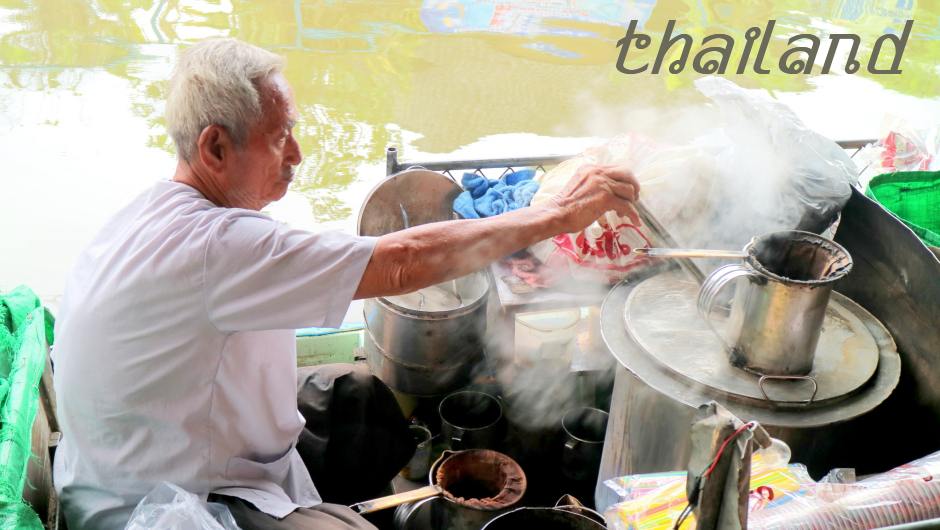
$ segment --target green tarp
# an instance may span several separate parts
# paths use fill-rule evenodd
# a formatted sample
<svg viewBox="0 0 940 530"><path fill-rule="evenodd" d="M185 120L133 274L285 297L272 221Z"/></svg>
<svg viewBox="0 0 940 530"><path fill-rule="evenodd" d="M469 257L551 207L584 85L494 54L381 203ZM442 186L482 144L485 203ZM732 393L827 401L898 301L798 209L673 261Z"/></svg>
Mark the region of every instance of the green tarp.
<svg viewBox="0 0 940 530"><path fill-rule="evenodd" d="M874 199L898 217L918 235L929 246L940 246L940 172L922 172L898 172L880 175L872 179L866 194Z"/></svg>
<svg viewBox="0 0 940 530"><path fill-rule="evenodd" d="M39 386L52 336L53 320L34 293L26 287L19 287L8 293L0 294L0 529L43 529L40 519L22 499L28 462L31 455L31 432L39 404Z"/></svg>

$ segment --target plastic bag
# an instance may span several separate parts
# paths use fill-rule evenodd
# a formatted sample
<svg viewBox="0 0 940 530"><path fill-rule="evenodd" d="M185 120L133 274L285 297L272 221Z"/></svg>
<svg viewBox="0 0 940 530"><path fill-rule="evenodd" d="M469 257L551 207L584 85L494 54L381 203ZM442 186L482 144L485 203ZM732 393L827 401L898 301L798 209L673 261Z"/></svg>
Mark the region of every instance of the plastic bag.
<svg viewBox="0 0 940 530"><path fill-rule="evenodd" d="M849 469L835 469L819 482L813 481L801 465L783 465L784 460L759 451L753 456L748 510L748 529L781 530L790 528L860 530L914 522L940 517L940 451L882 474L871 476L859 482L854 482L854 472ZM664 473L629 476L605 481L606 485L620 495L622 502L609 508L605 514L610 528L638 530L671 528L687 501L685 495L685 472ZM681 528L695 528L691 516Z"/></svg>
<svg viewBox="0 0 940 530"><path fill-rule="evenodd" d="M819 483L806 494L789 498L763 513L754 516L748 528L771 529L781 529L797 527L852 530L875 528L915 522L940 517L940 451L880 474L871 476L857 483L840 485Z"/></svg>
<svg viewBox="0 0 940 530"><path fill-rule="evenodd" d="M626 476L605 481L605 485L618 495L622 501L607 509L604 515L609 528L620 530L665 530L672 529L677 519L687 504L686 489L687 471L682 471ZM789 448L777 439L769 449L756 451L752 458L750 489L748 508L749 513L763 510L775 501L792 495L814 484L803 466L788 464ZM683 522L681 529L692 529L696 527L693 514Z"/></svg>
<svg viewBox="0 0 940 530"><path fill-rule="evenodd" d="M801 229L818 232L829 226L847 201L856 178L856 166L836 143L806 128L792 111L781 103L742 88L722 78L708 77L697 80L696 87L710 100L709 119L690 119L689 127L706 126L688 134L684 143L656 142L636 132L618 137L554 168L539 179L541 186L532 203L544 202L560 190L575 171L584 164L627 164L641 183L641 201L681 246L695 248L740 249L755 235L781 230ZM573 271L584 268L621 276L643 264L644 258L630 254L632 247L647 245L652 238L647 227L635 225L610 213L582 232L554 238L554 249L541 242L530 250L543 262L552 260L559 251L567 255ZM681 128L683 123L670 123L667 128Z"/></svg>
<svg viewBox="0 0 940 530"><path fill-rule="evenodd" d="M226 505L215 503L204 503L195 495L169 482L162 482L155 487L142 499L133 512L124 530L238 530L239 528Z"/></svg>
<svg viewBox="0 0 940 530"><path fill-rule="evenodd" d="M697 148L689 146L674 147L660 144L640 134L633 133L617 137L606 143L587 150L579 156L564 162L537 178L541 186L531 202L536 205L547 201L560 192L580 167L591 164L608 165L626 165L631 168L641 185L644 205L649 208L660 222L676 225L685 223L691 214L699 209L703 203L696 200L710 183L713 172L713 159ZM603 276L609 281L617 281L627 273L649 263L648 258L631 253L634 248L652 246L653 235L646 226L608 211L594 223L580 232L560 235L534 246L529 250L543 263L569 265L571 274L577 279ZM688 179L680 178L680 173L696 177Z"/></svg>
<svg viewBox="0 0 940 530"><path fill-rule="evenodd" d="M870 180L878 175L898 171L940 171L940 126L927 129L915 129L898 117L888 117L882 125L882 136L880 140L861 149L854 158L862 169L859 181L863 187L867 187Z"/></svg>

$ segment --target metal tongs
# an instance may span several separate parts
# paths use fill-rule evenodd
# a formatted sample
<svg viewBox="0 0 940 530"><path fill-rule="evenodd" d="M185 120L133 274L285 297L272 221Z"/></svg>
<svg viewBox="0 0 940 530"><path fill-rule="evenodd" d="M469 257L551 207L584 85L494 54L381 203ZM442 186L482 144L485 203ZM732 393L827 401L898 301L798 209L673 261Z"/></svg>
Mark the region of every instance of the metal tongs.
<svg viewBox="0 0 940 530"><path fill-rule="evenodd" d="M747 253L739 250L722 250L700 249L649 248L634 248L634 253L651 257L660 258L725 258L742 259L747 257Z"/></svg>

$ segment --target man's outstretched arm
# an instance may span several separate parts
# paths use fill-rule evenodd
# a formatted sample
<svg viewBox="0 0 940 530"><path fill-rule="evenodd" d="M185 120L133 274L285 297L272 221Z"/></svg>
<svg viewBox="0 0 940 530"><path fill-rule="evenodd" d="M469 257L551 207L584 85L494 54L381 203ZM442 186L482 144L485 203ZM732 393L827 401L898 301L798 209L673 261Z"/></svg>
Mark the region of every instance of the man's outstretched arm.
<svg viewBox="0 0 940 530"><path fill-rule="evenodd" d="M583 166L572 178L561 193L545 204L524 208L486 219L447 221L416 226L380 237L355 294L356 299L402 294L462 276L482 268L493 261L555 235L579 231L610 210L637 220L632 204L638 198L639 184L630 171L622 167L598 166Z"/></svg>

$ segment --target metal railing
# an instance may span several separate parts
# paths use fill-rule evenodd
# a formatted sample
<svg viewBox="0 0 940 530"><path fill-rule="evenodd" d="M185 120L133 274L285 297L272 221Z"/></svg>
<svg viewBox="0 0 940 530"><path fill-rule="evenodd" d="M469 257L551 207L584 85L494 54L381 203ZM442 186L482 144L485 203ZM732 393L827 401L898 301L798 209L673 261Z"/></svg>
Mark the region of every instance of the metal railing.
<svg viewBox="0 0 940 530"><path fill-rule="evenodd" d="M576 156L576 153L559 155L557 154L540 156L478 159L431 160L427 161L417 160L399 160L399 152L396 147L390 146L386 148L386 175L390 175L411 167L418 167L443 173L456 180L451 171L466 170L481 172L485 169L504 168L503 174L516 168L529 167L545 170L545 166L551 166ZM842 140L835 142L853 157L865 146L876 141L872 139L862 139L858 140Z"/></svg>

